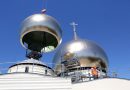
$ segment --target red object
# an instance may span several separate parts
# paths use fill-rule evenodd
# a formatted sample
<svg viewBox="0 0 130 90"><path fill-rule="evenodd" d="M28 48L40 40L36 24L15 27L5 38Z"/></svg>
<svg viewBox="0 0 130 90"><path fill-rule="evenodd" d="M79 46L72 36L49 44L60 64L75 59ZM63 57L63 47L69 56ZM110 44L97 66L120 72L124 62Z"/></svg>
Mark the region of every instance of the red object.
<svg viewBox="0 0 130 90"><path fill-rule="evenodd" d="M96 68L97 67L92 67L91 71L93 76L98 76L98 72Z"/></svg>

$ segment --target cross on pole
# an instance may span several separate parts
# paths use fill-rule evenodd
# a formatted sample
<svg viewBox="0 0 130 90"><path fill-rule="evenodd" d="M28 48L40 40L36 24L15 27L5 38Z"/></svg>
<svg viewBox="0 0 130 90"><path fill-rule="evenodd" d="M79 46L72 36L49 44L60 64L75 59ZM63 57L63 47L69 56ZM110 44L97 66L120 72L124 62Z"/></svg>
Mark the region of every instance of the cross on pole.
<svg viewBox="0 0 130 90"><path fill-rule="evenodd" d="M77 32L76 31L76 26L79 25L74 22L73 22L69 25L72 25L73 29L73 31Z"/></svg>
<svg viewBox="0 0 130 90"><path fill-rule="evenodd" d="M73 27L74 37L75 41L77 39L76 26L79 25L74 22L73 21L70 25Z"/></svg>
<svg viewBox="0 0 130 90"><path fill-rule="evenodd" d="M43 2L43 10L42 8L41 13L44 13L42 14L46 13L47 9L46 11L46 0L43 0L44 4Z"/></svg>

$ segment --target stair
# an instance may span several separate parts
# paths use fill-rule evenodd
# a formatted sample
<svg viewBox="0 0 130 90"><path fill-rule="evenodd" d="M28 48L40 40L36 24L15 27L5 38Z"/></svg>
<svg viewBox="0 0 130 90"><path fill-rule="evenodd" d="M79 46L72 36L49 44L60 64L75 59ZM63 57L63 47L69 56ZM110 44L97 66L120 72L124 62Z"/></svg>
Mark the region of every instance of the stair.
<svg viewBox="0 0 130 90"><path fill-rule="evenodd" d="M14 74L10 74L0 75L0 90L70 90L71 88L71 80L69 79L56 77L46 76L41 75L37 74L21 73L16 73Z"/></svg>

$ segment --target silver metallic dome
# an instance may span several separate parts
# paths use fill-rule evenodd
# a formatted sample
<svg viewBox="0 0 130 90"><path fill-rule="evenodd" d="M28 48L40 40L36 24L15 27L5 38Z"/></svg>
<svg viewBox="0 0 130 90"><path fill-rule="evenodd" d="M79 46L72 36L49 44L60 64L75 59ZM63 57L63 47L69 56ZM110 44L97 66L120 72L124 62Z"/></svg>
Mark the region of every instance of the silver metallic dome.
<svg viewBox="0 0 130 90"><path fill-rule="evenodd" d="M23 47L30 50L34 51L43 52L49 52L55 49L61 42L61 40L62 32L60 27L56 20L52 17L45 14L35 14L33 15L28 17L23 21L21 30L20 41Z"/></svg>
<svg viewBox="0 0 130 90"><path fill-rule="evenodd" d="M67 43L60 48L57 52L54 57L53 63L55 64L54 67L54 71L55 69L56 73L60 73L61 69L61 62L65 60L69 60L69 58L73 57L77 57L80 64L80 67L100 67L106 70L107 70L108 64L108 59L105 53L102 48L101 48L96 44L93 42L88 40L78 39L77 40L73 40Z"/></svg>

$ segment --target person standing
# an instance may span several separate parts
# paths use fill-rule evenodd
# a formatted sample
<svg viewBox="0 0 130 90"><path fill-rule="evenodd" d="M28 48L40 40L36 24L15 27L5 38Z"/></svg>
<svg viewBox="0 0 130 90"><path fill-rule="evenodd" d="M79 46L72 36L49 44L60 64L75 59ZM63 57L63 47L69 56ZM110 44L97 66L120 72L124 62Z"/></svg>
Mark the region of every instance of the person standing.
<svg viewBox="0 0 130 90"><path fill-rule="evenodd" d="M94 79L97 79L98 77L98 71L96 67L92 67L91 70L92 75Z"/></svg>

